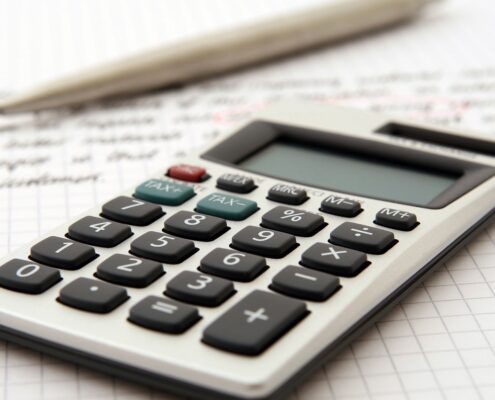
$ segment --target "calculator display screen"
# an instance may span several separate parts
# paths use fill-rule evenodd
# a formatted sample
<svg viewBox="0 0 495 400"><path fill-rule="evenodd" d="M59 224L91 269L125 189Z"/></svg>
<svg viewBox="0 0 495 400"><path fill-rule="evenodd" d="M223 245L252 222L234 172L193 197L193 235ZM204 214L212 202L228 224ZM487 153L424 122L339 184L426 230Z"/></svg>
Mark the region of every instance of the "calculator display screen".
<svg viewBox="0 0 495 400"><path fill-rule="evenodd" d="M317 187L412 204L420 206L426 205L457 181L458 175L428 170L383 160L365 155L335 151L329 149L313 147L294 142L275 141L239 163L242 168L250 171Z"/></svg>

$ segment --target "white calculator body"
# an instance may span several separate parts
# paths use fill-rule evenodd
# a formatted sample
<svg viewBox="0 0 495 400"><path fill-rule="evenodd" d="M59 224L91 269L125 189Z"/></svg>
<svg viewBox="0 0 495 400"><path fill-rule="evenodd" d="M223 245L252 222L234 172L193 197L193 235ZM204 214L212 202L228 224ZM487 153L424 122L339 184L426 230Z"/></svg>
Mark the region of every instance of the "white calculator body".
<svg viewBox="0 0 495 400"><path fill-rule="evenodd" d="M495 192L495 143L474 134L410 123L362 111L302 102L284 102L274 105L248 123L219 138L205 148L143 179L138 185L6 257L0 264L0 331L3 338L103 371L187 397L219 399L273 399L286 397L298 383L365 328L494 216Z"/></svg>

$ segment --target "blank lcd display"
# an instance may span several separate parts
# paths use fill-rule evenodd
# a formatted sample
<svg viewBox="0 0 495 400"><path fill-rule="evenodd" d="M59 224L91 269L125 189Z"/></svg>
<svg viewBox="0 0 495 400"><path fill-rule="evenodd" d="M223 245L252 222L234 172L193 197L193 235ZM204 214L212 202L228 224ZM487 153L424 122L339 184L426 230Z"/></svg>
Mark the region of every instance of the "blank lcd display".
<svg viewBox="0 0 495 400"><path fill-rule="evenodd" d="M455 182L460 176L400 164L364 155L313 147L291 142L275 141L239 163L242 168L254 172L312 186L393 201L407 203L421 206L428 205L431 201Z"/></svg>

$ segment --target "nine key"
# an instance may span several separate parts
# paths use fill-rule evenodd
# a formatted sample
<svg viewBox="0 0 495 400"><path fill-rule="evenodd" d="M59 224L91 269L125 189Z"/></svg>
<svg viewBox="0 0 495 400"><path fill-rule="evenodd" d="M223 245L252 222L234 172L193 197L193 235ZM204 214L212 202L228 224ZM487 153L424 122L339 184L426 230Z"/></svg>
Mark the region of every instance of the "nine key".
<svg viewBox="0 0 495 400"><path fill-rule="evenodd" d="M164 231L183 237L194 240L211 241L226 231L228 228L225 220L217 217L204 215L188 211L179 211L165 221Z"/></svg>
<svg viewBox="0 0 495 400"><path fill-rule="evenodd" d="M185 239L175 237L162 233L150 231L152 232L147 232L133 241L130 246L130 252L138 256L166 263L177 264L181 262L197 251L192 241Z"/></svg>
<svg viewBox="0 0 495 400"><path fill-rule="evenodd" d="M130 227L126 225L116 222L112 222L102 218L91 216L86 216L69 226L68 231L68 236L73 239L78 241L92 245L104 247L114 247L132 235Z"/></svg>
<svg viewBox="0 0 495 400"><path fill-rule="evenodd" d="M277 258L282 258L297 246L297 244L294 236L286 233L277 232L254 226L247 226L233 236L231 247L239 250L257 254L268 257Z"/></svg>
<svg viewBox="0 0 495 400"><path fill-rule="evenodd" d="M152 204L126 196L120 196L106 203L102 207L102 216L112 220L128 224L140 226L148 225L163 215L165 214L159 205Z"/></svg>
<svg viewBox="0 0 495 400"><path fill-rule="evenodd" d="M276 294L255 290L249 294L209 325L203 332L203 342L215 347L232 352L250 355L255 355L259 354L306 316L308 312L304 302Z"/></svg>
<svg viewBox="0 0 495 400"><path fill-rule="evenodd" d="M325 225L323 218L318 215L300 210L284 206L277 206L262 216L262 226L268 228L277 230L300 236L311 236L321 229Z"/></svg>
<svg viewBox="0 0 495 400"><path fill-rule="evenodd" d="M0 286L13 290L26 293L34 294L38 294L43 292L58 282L62 279L60 272L56 269L40 265L27 261L19 259L12 259L0 267Z"/></svg>
<svg viewBox="0 0 495 400"><path fill-rule="evenodd" d="M79 269L97 257L94 248L84 244L79 243L63 238L51 236L38 243L31 248L30 258L40 263L59 268L71 270Z"/></svg>

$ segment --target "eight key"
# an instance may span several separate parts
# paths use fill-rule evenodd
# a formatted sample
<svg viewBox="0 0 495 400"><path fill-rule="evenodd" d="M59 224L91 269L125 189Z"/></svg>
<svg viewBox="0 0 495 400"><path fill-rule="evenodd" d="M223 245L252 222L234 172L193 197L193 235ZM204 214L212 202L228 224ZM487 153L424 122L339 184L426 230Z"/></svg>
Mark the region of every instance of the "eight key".
<svg viewBox="0 0 495 400"><path fill-rule="evenodd" d="M224 219L212 216L209 216L188 211L179 211L165 221L164 231L183 237L194 240L211 241L229 229Z"/></svg>

